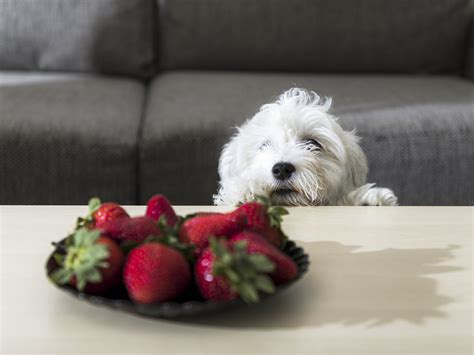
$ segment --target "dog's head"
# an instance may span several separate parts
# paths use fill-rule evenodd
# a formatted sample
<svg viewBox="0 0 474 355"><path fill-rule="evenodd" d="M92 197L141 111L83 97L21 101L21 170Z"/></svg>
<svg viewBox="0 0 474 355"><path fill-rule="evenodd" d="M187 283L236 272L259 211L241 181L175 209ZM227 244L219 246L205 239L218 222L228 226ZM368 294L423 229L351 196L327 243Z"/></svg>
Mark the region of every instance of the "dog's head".
<svg viewBox="0 0 474 355"><path fill-rule="evenodd" d="M262 106L257 114L238 129L238 132L224 148L219 163L219 172L221 179L220 193L214 197L217 204L235 204L254 199L255 195L269 196L273 203L283 205L318 205L330 202L351 189L364 183L367 171L366 158L358 144L358 139L353 132L343 131L333 116L328 113L331 103L330 99L321 100L317 93L295 88L285 92L273 103Z"/></svg>

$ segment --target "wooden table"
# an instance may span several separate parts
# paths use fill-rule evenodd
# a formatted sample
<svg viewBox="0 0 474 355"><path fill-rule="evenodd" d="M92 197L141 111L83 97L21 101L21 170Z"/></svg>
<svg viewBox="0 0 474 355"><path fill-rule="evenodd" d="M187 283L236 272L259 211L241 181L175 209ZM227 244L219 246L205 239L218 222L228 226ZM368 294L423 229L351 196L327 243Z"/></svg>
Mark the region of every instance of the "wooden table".
<svg viewBox="0 0 474 355"><path fill-rule="evenodd" d="M473 227L473 207L348 207L292 208L284 224L285 231L309 252L312 264L306 277L286 292L260 305L186 322L147 319L93 306L73 298L59 291L49 283L44 274L44 263L51 250L50 241L62 238L71 229L75 217L84 214L86 207L0 207L1 277L1 354L22 353L68 354L73 353L182 353L225 354L229 353L334 354L362 353L367 354L405 353L428 354L471 354L473 347L473 291L472 287ZM180 213L202 210L223 210L216 207L176 207ZM142 214L145 207L129 207L131 214Z"/></svg>

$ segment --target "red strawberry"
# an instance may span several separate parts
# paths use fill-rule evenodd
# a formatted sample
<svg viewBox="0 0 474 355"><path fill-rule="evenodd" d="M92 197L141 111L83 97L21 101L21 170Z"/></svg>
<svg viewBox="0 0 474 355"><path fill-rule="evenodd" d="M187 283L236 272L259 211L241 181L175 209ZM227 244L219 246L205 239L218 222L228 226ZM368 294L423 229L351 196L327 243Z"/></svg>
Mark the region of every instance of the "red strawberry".
<svg viewBox="0 0 474 355"><path fill-rule="evenodd" d="M170 203L167 198L163 195L158 194L150 198L147 204L147 207L145 215L155 221L159 221L161 217L166 217L166 224L170 226L174 226L177 222L178 218Z"/></svg>
<svg viewBox="0 0 474 355"><path fill-rule="evenodd" d="M215 256L210 248L206 248L200 255L199 258L195 264L195 273L196 281L200 289L200 293L205 299L223 301L229 301L238 297L238 293L231 289L231 285L228 279L223 275L215 275L213 270L215 263Z"/></svg>
<svg viewBox="0 0 474 355"><path fill-rule="evenodd" d="M232 246L239 242L246 241L246 249L249 254L260 254L265 256L275 264L276 268L270 275L275 283L277 285L285 283L293 279L297 276L297 267L295 263L292 259L270 243L257 233L250 231L243 231L231 237L229 241Z"/></svg>
<svg viewBox="0 0 474 355"><path fill-rule="evenodd" d="M130 297L135 302L148 304L148 303L169 301L174 300L181 296L187 289L191 282L191 274L188 262L181 253L174 249L159 243L151 242L142 245L134 249L129 254L124 269L123 279Z"/></svg>
<svg viewBox="0 0 474 355"><path fill-rule="evenodd" d="M186 220L181 226L179 230L179 238L182 243L194 243L196 247L195 253L198 254L208 246L210 237L220 237L225 236L229 237L239 231L245 226L246 222L245 216L232 213L226 214L219 214L196 217Z"/></svg>
<svg viewBox="0 0 474 355"><path fill-rule="evenodd" d="M92 229L96 228L100 229L103 225L105 223L112 220L124 218L129 218L128 213L119 205L115 203L102 203L99 198L91 198L88 205L89 207L89 212L87 216L83 218L79 218L76 225L76 230L82 227L86 227Z"/></svg>
<svg viewBox="0 0 474 355"><path fill-rule="evenodd" d="M71 237L65 247L66 254L55 254L56 261L60 267L53 272L50 277L52 281L58 284L64 284L68 283L75 287L80 291L96 294L102 294L121 282L121 272L124 259L124 255L119 247L114 241L107 237L101 236L99 230L91 231L81 228Z"/></svg>
<svg viewBox="0 0 474 355"><path fill-rule="evenodd" d="M235 243L230 249L226 242L222 239L218 241L214 238L211 238L209 247L202 252L195 264L195 277L200 293L205 299L217 301L230 301L240 296L246 302L259 302L259 291L270 293L274 292L274 286L271 280L266 274L274 269L274 265L269 259L262 255L251 255L246 252L245 247L245 242L241 243Z"/></svg>
<svg viewBox="0 0 474 355"><path fill-rule="evenodd" d="M117 241L130 241L141 242L151 235L160 236L162 233L157 223L148 217L144 216L139 217L117 219L109 221L103 224L100 230L106 235Z"/></svg>
<svg viewBox="0 0 474 355"><path fill-rule="evenodd" d="M288 238L287 237L282 230L278 227L270 227L266 229L257 229L259 228L252 229L266 239L268 242L275 246L279 248L283 248Z"/></svg>
<svg viewBox="0 0 474 355"><path fill-rule="evenodd" d="M249 202L240 206L234 213L246 216L248 223L247 228L260 234L272 244L278 247L282 247L286 241L287 238L281 230L282 215L289 214L284 208L271 206L267 199L260 197L259 198L262 202Z"/></svg>
<svg viewBox="0 0 474 355"><path fill-rule="evenodd" d="M122 207L115 203L103 203L92 215L94 221L91 228L96 228L100 229L106 222L117 219L126 218L130 217L126 211Z"/></svg>

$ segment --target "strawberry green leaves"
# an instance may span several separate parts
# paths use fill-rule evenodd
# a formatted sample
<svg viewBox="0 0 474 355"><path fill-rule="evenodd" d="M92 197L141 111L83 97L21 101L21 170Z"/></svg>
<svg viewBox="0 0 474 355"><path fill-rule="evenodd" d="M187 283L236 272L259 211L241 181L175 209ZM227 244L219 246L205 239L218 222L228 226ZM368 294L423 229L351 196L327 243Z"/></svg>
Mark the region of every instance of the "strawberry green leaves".
<svg viewBox="0 0 474 355"><path fill-rule="evenodd" d="M68 283L75 277L76 286L79 291L83 290L87 283L99 283L103 279L99 269L110 267L106 260L109 258L109 251L105 245L96 243L100 235L100 231L89 231L84 228L80 228L72 235L70 244L67 248L66 254L55 253L54 257L59 267L50 275L50 279L55 283L60 285Z"/></svg>
<svg viewBox="0 0 474 355"><path fill-rule="evenodd" d="M175 236L176 232L172 232L168 230L168 233L160 236L150 236L145 239L144 243L155 242L171 247L182 253L185 258L192 263L195 258L194 249L195 251L195 244L189 244L181 243L176 235Z"/></svg>
<svg viewBox="0 0 474 355"><path fill-rule="evenodd" d="M273 227L281 228L281 223L283 220L282 216L284 215L288 215L288 211L285 208L277 206L270 206L267 211L270 219L270 225Z"/></svg>
<svg viewBox="0 0 474 355"><path fill-rule="evenodd" d="M94 197L89 200L88 205L89 212L88 213L85 217L78 217L76 223L75 230L77 230L88 225L92 224L94 220L93 215L100 207L102 203L100 199L98 197Z"/></svg>
<svg viewBox="0 0 474 355"><path fill-rule="evenodd" d="M100 207L102 203L100 199L98 197L94 197L90 199L88 203L89 210L89 214L91 215Z"/></svg>
<svg viewBox="0 0 474 355"><path fill-rule="evenodd" d="M285 208L278 206L272 206L271 203L270 199L264 196L258 195L255 198L256 202L258 202L262 204L267 207L267 212L270 219L270 226L279 228L281 227L281 223L283 220L282 216L284 215L288 215L289 213Z"/></svg>
<svg viewBox="0 0 474 355"><path fill-rule="evenodd" d="M60 285L68 283L71 279L74 273L72 270L68 270L63 268L62 268L55 270L55 272L54 273L50 275L50 279L55 283Z"/></svg>
<svg viewBox="0 0 474 355"><path fill-rule="evenodd" d="M270 293L275 292L275 288L271 278L266 274L272 272L275 268L275 264L263 255L257 254L250 255L246 252L246 242L240 242L235 244L232 251L228 248L223 240L218 240L213 237L210 241L210 247L215 256L213 271L214 275L219 276L224 276L229 282L233 291L237 292L244 301L248 303L256 303L260 300L259 292Z"/></svg>

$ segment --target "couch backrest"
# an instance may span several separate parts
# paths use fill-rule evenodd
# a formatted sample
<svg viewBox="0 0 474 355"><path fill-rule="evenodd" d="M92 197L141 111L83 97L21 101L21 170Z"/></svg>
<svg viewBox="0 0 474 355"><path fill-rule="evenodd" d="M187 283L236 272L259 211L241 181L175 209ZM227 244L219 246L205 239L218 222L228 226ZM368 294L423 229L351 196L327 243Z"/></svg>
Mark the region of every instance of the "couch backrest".
<svg viewBox="0 0 474 355"><path fill-rule="evenodd" d="M145 76L150 74L154 61L154 30L155 4L154 0L0 0L0 70L39 70L95 72L133 76Z"/></svg>
<svg viewBox="0 0 474 355"><path fill-rule="evenodd" d="M471 0L158 0L159 25L159 66L164 69L180 68L201 69L275 70L329 72L349 72L430 73L461 72L465 57L465 46L470 13L469 8Z"/></svg>

